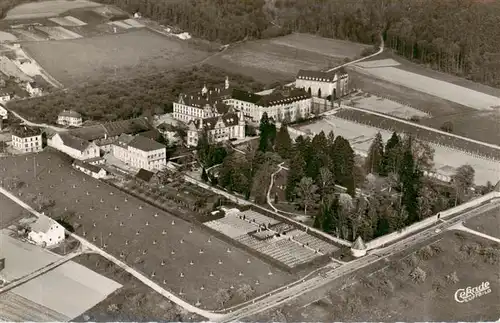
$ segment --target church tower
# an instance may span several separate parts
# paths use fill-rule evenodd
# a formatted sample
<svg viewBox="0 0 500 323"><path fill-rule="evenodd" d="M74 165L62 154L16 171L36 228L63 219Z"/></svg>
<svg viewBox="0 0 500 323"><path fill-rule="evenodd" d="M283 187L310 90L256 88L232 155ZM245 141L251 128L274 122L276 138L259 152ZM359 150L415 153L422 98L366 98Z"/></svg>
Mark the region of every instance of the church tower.
<svg viewBox="0 0 500 323"><path fill-rule="evenodd" d="M225 88L226 90L229 89L230 83L229 85L229 80L228 76L226 76L225 83Z"/></svg>
<svg viewBox="0 0 500 323"><path fill-rule="evenodd" d="M208 93L208 89L205 83L204 85L201 92L202 96L204 96Z"/></svg>

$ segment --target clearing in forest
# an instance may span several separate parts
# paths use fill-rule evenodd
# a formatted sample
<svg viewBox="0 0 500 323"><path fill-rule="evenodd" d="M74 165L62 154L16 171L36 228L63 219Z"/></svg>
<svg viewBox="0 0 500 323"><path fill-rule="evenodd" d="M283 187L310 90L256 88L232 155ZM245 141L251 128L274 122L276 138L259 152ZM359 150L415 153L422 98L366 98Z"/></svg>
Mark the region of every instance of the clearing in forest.
<svg viewBox="0 0 500 323"><path fill-rule="evenodd" d="M69 10L81 8L94 7L98 7L103 5L97 3L85 0L52 0L50 1L45 1L33 2L20 5L8 11L5 18L7 20L28 19L48 17L55 17Z"/></svg>

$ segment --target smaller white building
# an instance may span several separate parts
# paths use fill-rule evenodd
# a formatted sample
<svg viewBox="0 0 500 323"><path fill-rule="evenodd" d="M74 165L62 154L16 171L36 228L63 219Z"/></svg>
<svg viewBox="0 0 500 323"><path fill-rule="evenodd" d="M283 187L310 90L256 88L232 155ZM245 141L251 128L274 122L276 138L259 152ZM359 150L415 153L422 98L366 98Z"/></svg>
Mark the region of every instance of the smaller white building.
<svg viewBox="0 0 500 323"><path fill-rule="evenodd" d="M57 124L64 125L64 126L81 127L83 123L83 119L80 113L77 112L72 110L63 110L58 116Z"/></svg>
<svg viewBox="0 0 500 323"><path fill-rule="evenodd" d="M0 119L6 120L8 117L8 112L5 108L5 107L0 104Z"/></svg>
<svg viewBox="0 0 500 323"><path fill-rule="evenodd" d="M367 252L367 247L362 238L359 235L351 247L351 251L353 256L357 258L365 256Z"/></svg>
<svg viewBox="0 0 500 323"><path fill-rule="evenodd" d="M157 129L163 136L168 142L170 144L174 144L180 141L181 139L179 136L177 131L173 125L166 123L161 123L161 124L157 126Z"/></svg>
<svg viewBox="0 0 500 323"><path fill-rule="evenodd" d="M1 91L0 92L0 102L4 102L5 103L11 100L12 99L12 95L8 93Z"/></svg>
<svg viewBox="0 0 500 323"><path fill-rule="evenodd" d="M26 91L29 93L31 97L41 96L43 92L42 88L38 83L34 82L27 82L26 87Z"/></svg>
<svg viewBox="0 0 500 323"><path fill-rule="evenodd" d="M28 234L28 239L32 241L36 244L44 247L48 247L59 244L60 242L64 241L65 237L65 231L64 227L52 219L42 214L34 223L30 225L30 231Z"/></svg>
<svg viewBox="0 0 500 323"><path fill-rule="evenodd" d="M25 126L21 126L13 130L12 137L12 147L17 150L25 153L32 152L38 152L43 149L42 144L42 135L40 130L36 128L33 128Z"/></svg>
<svg viewBox="0 0 500 323"><path fill-rule="evenodd" d="M56 134L48 140L48 145L76 159L81 160L95 159L100 157L100 151L99 147L95 144L87 141L78 137L73 136L67 133L61 133Z"/></svg>
<svg viewBox="0 0 500 323"><path fill-rule="evenodd" d="M334 100L347 94L348 94L349 81L349 77L345 69L343 67L327 72L323 71L305 70L300 70L297 75L295 85L297 88L301 88L305 90L314 97L322 98L333 97Z"/></svg>
<svg viewBox="0 0 500 323"><path fill-rule="evenodd" d="M188 146L194 147L198 145L198 140L205 130L209 140L213 142L222 142L234 139L245 139L245 119L242 111L238 112L239 113L230 112L218 117L199 119L195 121L191 121L188 126L187 142Z"/></svg>
<svg viewBox="0 0 500 323"><path fill-rule="evenodd" d="M166 146L146 137L140 135L134 136L123 134L112 145L112 155L126 164L138 169L142 168L149 171L158 170L163 170L166 166Z"/></svg>
<svg viewBox="0 0 500 323"><path fill-rule="evenodd" d="M107 171L103 168L99 166L96 166L99 164L92 164L78 160L74 160L73 167L78 170L96 179L101 179L107 176Z"/></svg>

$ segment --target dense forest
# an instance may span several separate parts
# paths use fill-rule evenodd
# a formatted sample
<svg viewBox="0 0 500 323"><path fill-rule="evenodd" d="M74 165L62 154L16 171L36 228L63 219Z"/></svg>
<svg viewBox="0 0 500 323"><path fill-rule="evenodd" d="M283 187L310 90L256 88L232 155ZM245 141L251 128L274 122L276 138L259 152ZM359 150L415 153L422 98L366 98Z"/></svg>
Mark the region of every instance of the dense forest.
<svg viewBox="0 0 500 323"><path fill-rule="evenodd" d="M387 46L406 58L444 72L451 73L500 88L500 1L452 0L239 0L97 0L102 3L116 5L130 12L138 11L142 14L169 25L175 25L199 37L224 43L228 43L248 38L263 38L296 32L303 32L316 34L326 37L343 39L366 43L378 43L380 33L384 36Z"/></svg>
<svg viewBox="0 0 500 323"><path fill-rule="evenodd" d="M18 100L9 102L7 107L16 111L29 120L38 122L53 123L57 120L57 116L63 109L72 109L82 114L85 120L104 121L120 120L137 117L143 115L150 116L156 114L162 114L171 111L172 102L176 100L181 92L201 90L205 82L209 86L222 86L227 75L232 86L252 91L262 89L263 85L249 78L229 73L208 65L184 70L177 70L131 79L126 79L104 83L98 82L62 91L58 91L48 95L28 100Z"/></svg>

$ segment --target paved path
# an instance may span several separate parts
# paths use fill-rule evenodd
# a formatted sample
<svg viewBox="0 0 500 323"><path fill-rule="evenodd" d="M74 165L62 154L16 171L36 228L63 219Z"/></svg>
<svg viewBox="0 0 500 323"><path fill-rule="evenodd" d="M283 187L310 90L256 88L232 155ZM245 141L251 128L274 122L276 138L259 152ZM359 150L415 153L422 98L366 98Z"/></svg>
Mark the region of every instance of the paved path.
<svg viewBox="0 0 500 323"><path fill-rule="evenodd" d="M16 112L12 110L8 109L6 109L16 117L20 119L23 123L29 126L35 127L48 128L54 130L52 131L61 132L67 131L67 129L54 126L43 123L37 123L31 122L27 120L21 116Z"/></svg>
<svg viewBox="0 0 500 323"><path fill-rule="evenodd" d="M486 234L480 232L469 228L464 226L462 222L461 222L449 228L451 230L458 230L466 232L468 232L477 236L483 237L483 238L494 241L495 242L500 243L500 239Z"/></svg>
<svg viewBox="0 0 500 323"><path fill-rule="evenodd" d="M202 316L208 318L211 322L221 317L221 315L200 309L188 303L166 290L136 270L91 243L85 239L73 233L69 233L70 235L81 243L82 247L86 247L92 251L104 257L129 273L149 287L176 304L188 311ZM31 213L38 217L42 215L14 195L0 186L0 193L3 194Z"/></svg>
<svg viewBox="0 0 500 323"><path fill-rule="evenodd" d="M288 288L280 292L274 294L252 304L228 314L216 322L234 322L250 316L276 307L292 300L306 293L326 285L339 278L343 277L360 269L366 267L383 260L410 247L428 240L436 236L446 229L460 222L487 211L498 207L499 202L488 204L471 211L463 213L446 222L442 221L438 222L433 226L425 230L397 242L389 246L382 249L376 250L366 256L345 264L339 267Z"/></svg>

